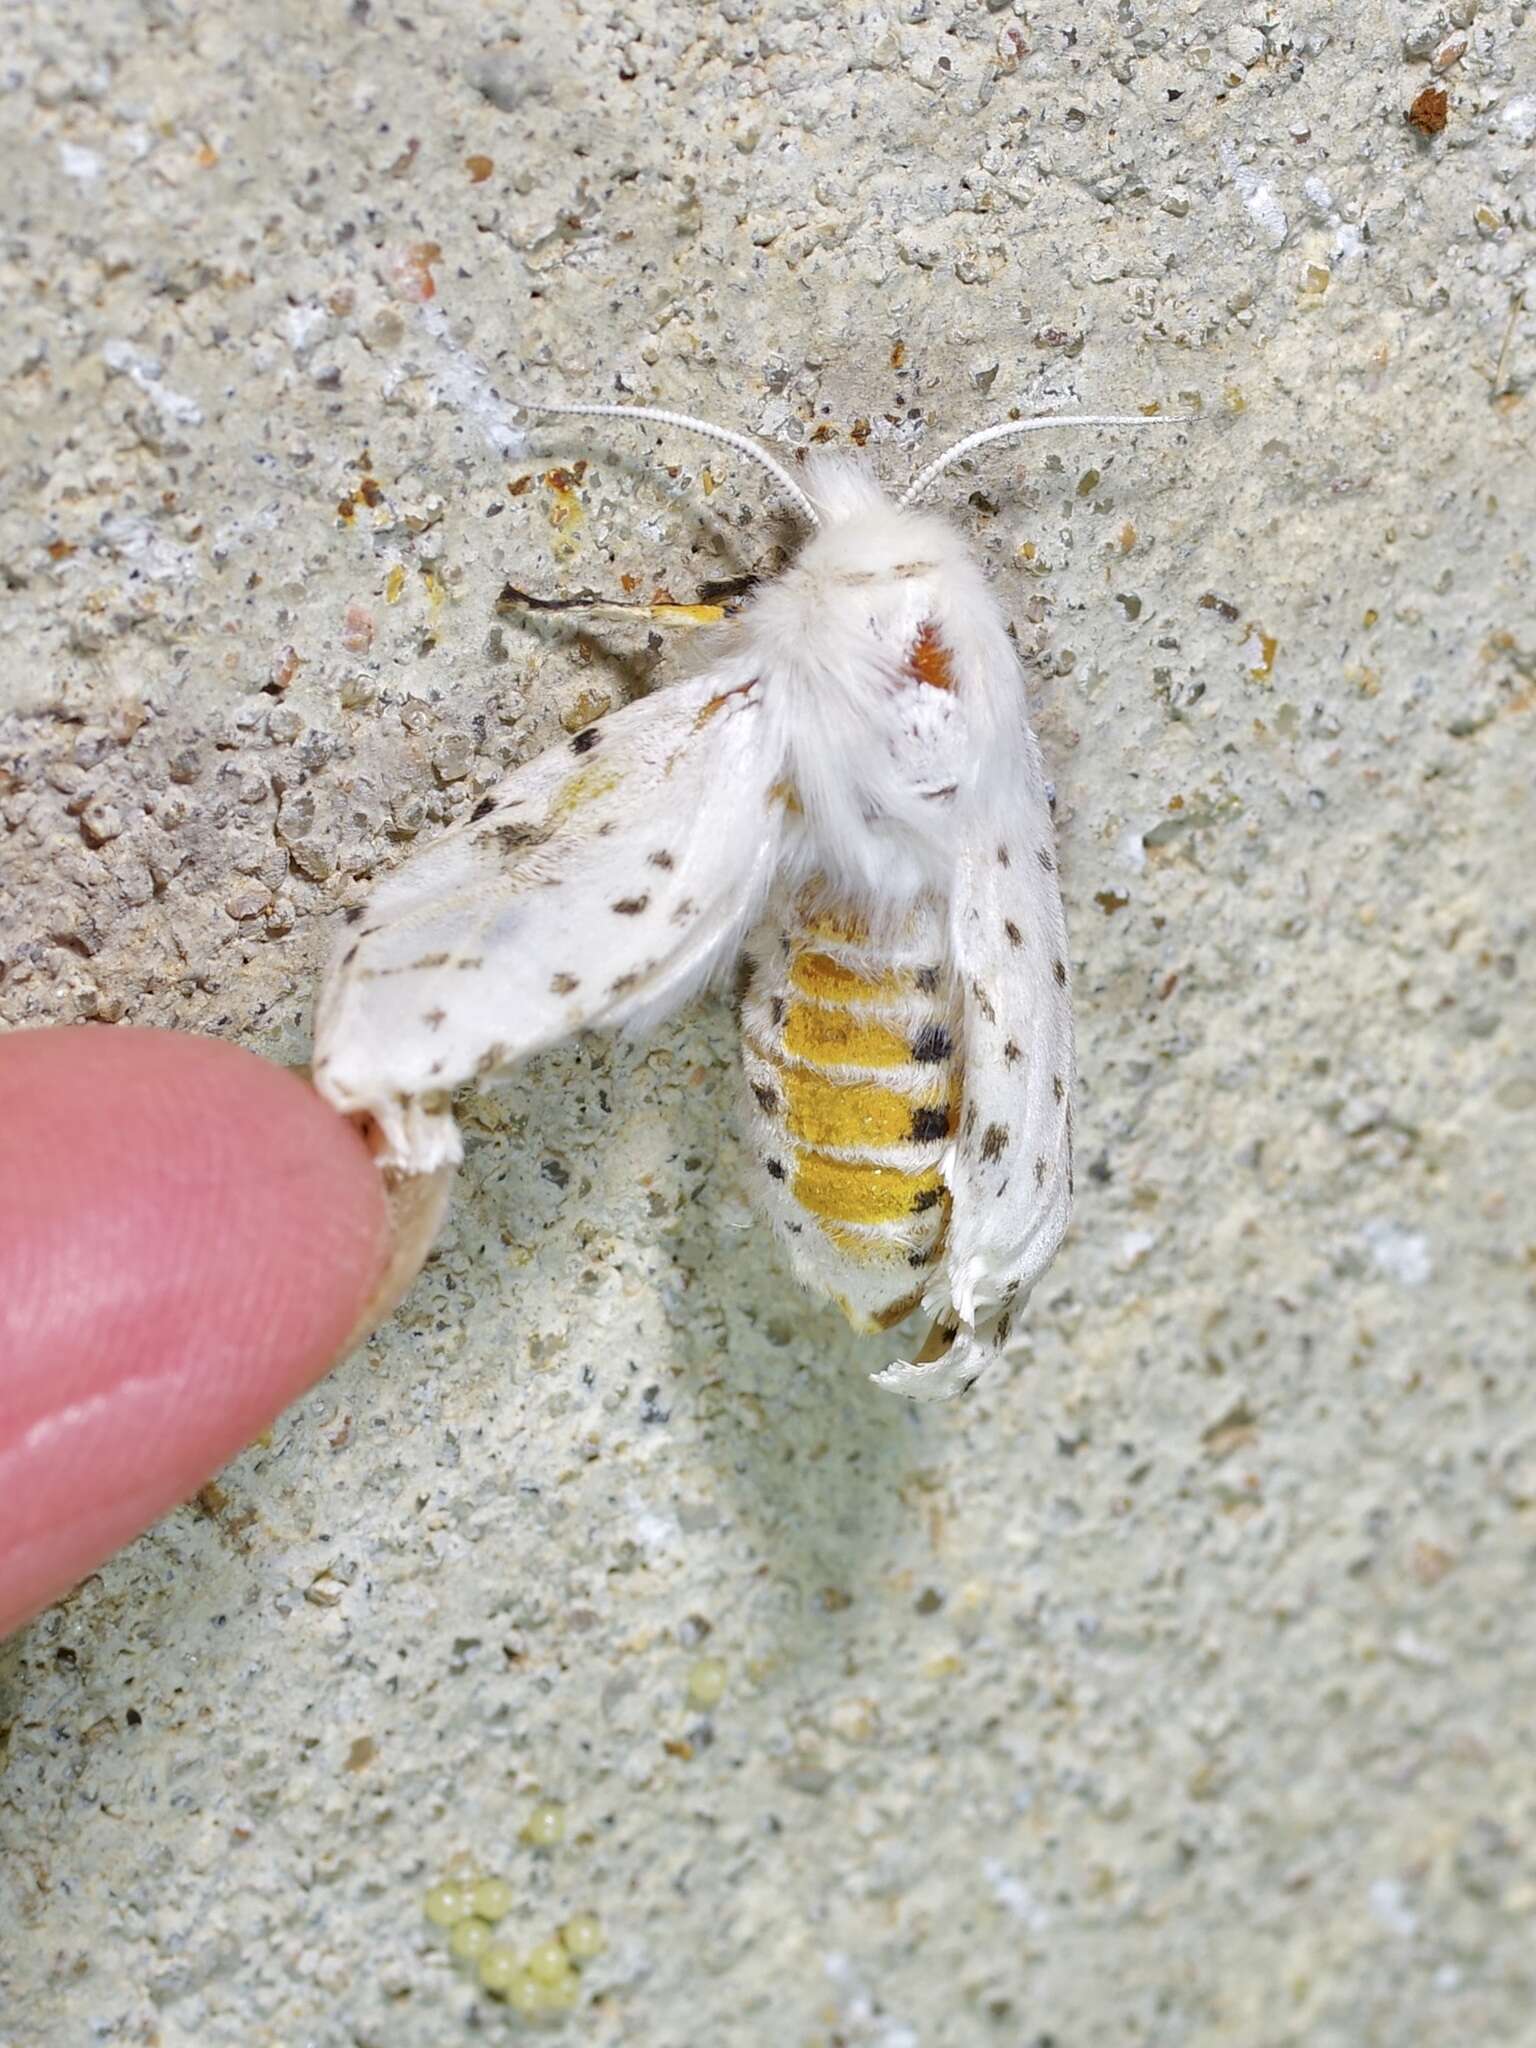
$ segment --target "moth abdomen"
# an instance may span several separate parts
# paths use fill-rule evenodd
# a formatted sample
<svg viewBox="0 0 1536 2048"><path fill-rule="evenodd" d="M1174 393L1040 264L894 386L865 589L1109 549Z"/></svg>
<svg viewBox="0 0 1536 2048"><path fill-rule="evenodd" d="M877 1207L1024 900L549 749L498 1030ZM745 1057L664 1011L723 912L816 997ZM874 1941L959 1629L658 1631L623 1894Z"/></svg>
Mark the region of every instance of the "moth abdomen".
<svg viewBox="0 0 1536 2048"><path fill-rule="evenodd" d="M945 1166L958 1120L962 1076L955 1052L957 991L942 959L942 912L935 898L922 899L893 938L874 939L857 912L811 887L772 905L764 928L748 947L752 964L740 1003L748 1130L761 1172L758 1194L802 1282L837 1302L856 1329L887 1330L919 1306L926 1281L942 1259L951 1206Z"/></svg>

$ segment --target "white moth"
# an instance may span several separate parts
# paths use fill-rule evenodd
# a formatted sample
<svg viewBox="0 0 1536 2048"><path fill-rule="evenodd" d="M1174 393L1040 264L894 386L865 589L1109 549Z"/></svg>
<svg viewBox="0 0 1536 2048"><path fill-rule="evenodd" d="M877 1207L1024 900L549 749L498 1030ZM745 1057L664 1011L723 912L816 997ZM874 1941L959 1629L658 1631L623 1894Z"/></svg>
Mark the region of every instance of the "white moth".
<svg viewBox="0 0 1536 2048"><path fill-rule="evenodd" d="M1071 1214L1074 1051L1067 948L1046 782L1027 716L1023 678L996 599L955 531L913 505L948 465L988 442L1054 424L1145 424L1144 420L1016 420L967 437L929 466L896 503L849 458L814 458L801 485L746 437L648 407L529 407L533 410L631 417L702 431L759 461L812 530L790 569L756 589L694 677L623 707L512 773L462 822L404 862L347 916L320 990L313 1067L316 1086L341 1111L375 1120L382 1164L424 1174L459 1156L449 1095L588 1029L645 1029L735 965L739 992L744 1106L755 1192L802 1282L837 1301L857 1329L887 1330L921 1307L934 1321L923 1347L874 1376L879 1384L923 1400L963 1392L1007 1343L1013 1316L1056 1253Z"/></svg>

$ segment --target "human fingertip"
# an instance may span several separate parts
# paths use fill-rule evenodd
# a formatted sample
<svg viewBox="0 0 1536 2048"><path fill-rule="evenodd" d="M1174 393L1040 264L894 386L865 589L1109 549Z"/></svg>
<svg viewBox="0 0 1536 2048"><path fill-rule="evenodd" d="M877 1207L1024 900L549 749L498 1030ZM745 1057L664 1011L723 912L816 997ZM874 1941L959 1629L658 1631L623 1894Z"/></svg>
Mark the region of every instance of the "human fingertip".
<svg viewBox="0 0 1536 2048"><path fill-rule="evenodd" d="M0 1043L0 1321L0 1629L32 1614L195 1489L356 1344L400 1299L426 1254L447 1199L447 1186L388 1189L363 1136L295 1074L220 1040L129 1027L82 1026L13 1033Z"/></svg>

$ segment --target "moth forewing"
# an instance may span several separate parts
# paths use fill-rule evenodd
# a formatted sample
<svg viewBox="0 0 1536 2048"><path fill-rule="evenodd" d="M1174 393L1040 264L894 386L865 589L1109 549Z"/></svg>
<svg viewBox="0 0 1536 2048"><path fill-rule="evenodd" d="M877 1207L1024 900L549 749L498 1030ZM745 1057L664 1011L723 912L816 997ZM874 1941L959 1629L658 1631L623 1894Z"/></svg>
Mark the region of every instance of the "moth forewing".
<svg viewBox="0 0 1536 2048"><path fill-rule="evenodd" d="M617 1028L641 1013L654 1020L689 996L735 948L774 871L782 813L768 798L771 769L756 741L762 703L753 677L729 663L624 708L518 769L481 800L471 817L407 860L345 918L323 981L318 1007L313 1071L317 1087L343 1112L370 1114L386 1139L382 1163L406 1172L426 1172L460 1152L446 1097L465 1082L491 1080L530 1054L589 1029Z"/></svg>

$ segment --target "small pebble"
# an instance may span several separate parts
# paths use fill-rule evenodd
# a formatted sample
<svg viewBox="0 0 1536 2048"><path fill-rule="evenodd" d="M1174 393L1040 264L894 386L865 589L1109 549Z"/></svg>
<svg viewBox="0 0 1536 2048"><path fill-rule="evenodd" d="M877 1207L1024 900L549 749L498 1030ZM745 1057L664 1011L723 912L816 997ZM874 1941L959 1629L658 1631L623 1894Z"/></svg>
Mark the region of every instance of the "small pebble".
<svg viewBox="0 0 1536 2048"><path fill-rule="evenodd" d="M239 922L261 916L269 905L271 892L267 888L257 883L238 885L225 900L224 907L227 915Z"/></svg>
<svg viewBox="0 0 1536 2048"><path fill-rule="evenodd" d="M290 852L294 866L309 879L322 882L334 872L335 856L331 845L323 838L312 835L291 843Z"/></svg>
<svg viewBox="0 0 1536 2048"><path fill-rule="evenodd" d="M88 843L94 846L100 846L119 836L125 827L122 813L114 804L98 798L85 807L80 820L83 833Z"/></svg>
<svg viewBox="0 0 1536 2048"><path fill-rule="evenodd" d="M1430 56L1442 38L1445 25L1443 17L1437 13L1418 26L1406 32L1403 36L1401 46L1404 57L1410 60L1421 60Z"/></svg>
<svg viewBox="0 0 1536 2048"><path fill-rule="evenodd" d="M445 785L463 779L468 773L474 759L474 746L464 734L453 734L442 740L433 752L432 765L439 780Z"/></svg>

